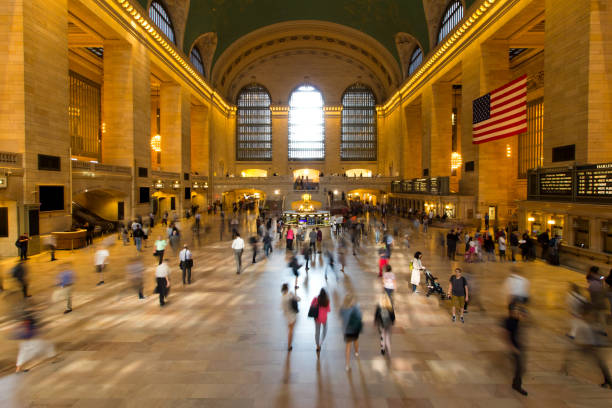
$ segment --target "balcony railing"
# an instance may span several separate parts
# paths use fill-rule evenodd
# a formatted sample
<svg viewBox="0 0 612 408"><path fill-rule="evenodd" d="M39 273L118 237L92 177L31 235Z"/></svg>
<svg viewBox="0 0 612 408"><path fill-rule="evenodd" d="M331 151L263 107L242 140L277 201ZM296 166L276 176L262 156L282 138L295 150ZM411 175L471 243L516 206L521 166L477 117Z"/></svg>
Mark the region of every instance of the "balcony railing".
<svg viewBox="0 0 612 408"><path fill-rule="evenodd" d="M165 179L180 180L181 176L180 174L175 172L157 171L152 171L151 174L153 179Z"/></svg>
<svg viewBox="0 0 612 408"><path fill-rule="evenodd" d="M72 160L72 170L80 170L92 172L100 172L113 173L118 174L131 175L132 171L131 167L110 165L103 164L92 162L83 161L77 160Z"/></svg>
<svg viewBox="0 0 612 408"><path fill-rule="evenodd" d="M22 158L22 154L20 153L8 152L0 151L0 167L22 167L23 163Z"/></svg>

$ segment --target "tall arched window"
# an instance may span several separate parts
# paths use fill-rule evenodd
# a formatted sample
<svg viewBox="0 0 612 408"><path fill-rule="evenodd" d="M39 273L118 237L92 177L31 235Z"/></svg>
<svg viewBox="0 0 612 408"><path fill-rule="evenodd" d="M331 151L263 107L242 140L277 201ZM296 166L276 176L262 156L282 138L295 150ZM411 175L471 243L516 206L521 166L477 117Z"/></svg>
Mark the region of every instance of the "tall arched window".
<svg viewBox="0 0 612 408"><path fill-rule="evenodd" d="M149 8L149 15L152 20L157 26L166 36L172 43L176 43L174 31L172 23L168 13L162 4L158 0L153 0Z"/></svg>
<svg viewBox="0 0 612 408"><path fill-rule="evenodd" d="M462 2L459 0L452 0L449 4L444 14L441 22L440 29L438 35L438 43L442 42L442 41L451 31L459 22L463 17L464 11Z"/></svg>
<svg viewBox="0 0 612 408"><path fill-rule="evenodd" d="M365 85L355 84L346 89L342 97L341 136L341 160L351 161L375 161L377 157L377 138L375 101L375 97L371 89Z"/></svg>
<svg viewBox="0 0 612 408"><path fill-rule="evenodd" d="M194 46L191 51L190 56L190 60L191 62L199 73L204 76L205 74L204 66L201 55L199 51L196 46Z"/></svg>
<svg viewBox="0 0 612 408"><path fill-rule="evenodd" d="M288 148L289 160L323 160L325 155L324 134L324 120L323 101L322 94L315 87L308 85L302 85L295 90L291 95L289 102L289 123Z"/></svg>
<svg viewBox="0 0 612 408"><path fill-rule="evenodd" d="M417 46L413 52L410 59L408 70L408 75L412 75L421 64L423 59L423 55L422 50L421 48Z"/></svg>
<svg viewBox="0 0 612 408"><path fill-rule="evenodd" d="M266 88L258 84L253 84L243 87L237 96L237 115L236 138L236 160L241 161L268 161L272 159L272 141L271 114L270 110L271 98Z"/></svg>

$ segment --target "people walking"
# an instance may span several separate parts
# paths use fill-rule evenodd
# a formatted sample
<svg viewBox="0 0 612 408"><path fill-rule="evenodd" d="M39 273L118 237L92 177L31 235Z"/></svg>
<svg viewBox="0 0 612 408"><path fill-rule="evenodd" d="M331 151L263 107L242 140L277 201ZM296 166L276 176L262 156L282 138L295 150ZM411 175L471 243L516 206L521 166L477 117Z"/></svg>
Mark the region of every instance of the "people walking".
<svg viewBox="0 0 612 408"><path fill-rule="evenodd" d="M281 290L282 295L281 306L282 310L288 325L288 351L292 351L292 347L293 333L299 310L298 303L301 299L292 292L289 291L288 283L283 283Z"/></svg>
<svg viewBox="0 0 612 408"><path fill-rule="evenodd" d="M385 267L385 271L382 277L383 283L383 287L390 300L393 301L393 295L396 288L396 279L395 275L392 271L391 265L387 264Z"/></svg>
<svg viewBox="0 0 612 408"><path fill-rule="evenodd" d="M354 296L350 293L345 296L340 312L344 336L344 340L346 344L345 349L345 367L346 371L350 371L350 363L351 345L353 345L355 358L359 356L359 344L358 342L359 336L362 330L362 314L360 309L355 300Z"/></svg>
<svg viewBox="0 0 612 408"><path fill-rule="evenodd" d="M290 260L288 264L289 268L291 268L292 272L295 277L295 283L294 288L296 289L300 288L298 286L299 268L300 269L302 265L298 262L297 258L294 254Z"/></svg>
<svg viewBox="0 0 612 408"><path fill-rule="evenodd" d="M144 273L145 268L143 262L139 256L134 256L129 262L126 267L128 281L130 285L137 293L139 299L146 299L143 293Z"/></svg>
<svg viewBox="0 0 612 408"><path fill-rule="evenodd" d="M318 226L316 229L317 239L316 237L317 253L321 254L322 252L322 246L323 234L320 228Z"/></svg>
<svg viewBox="0 0 612 408"><path fill-rule="evenodd" d="M391 331L395 321L395 315L393 305L391 299L386 293L381 296L375 312L374 322L379 331L381 343L380 342L381 354L384 355L390 356L391 350Z"/></svg>
<svg viewBox="0 0 612 408"><path fill-rule="evenodd" d="M58 285L60 289L63 293L63 296L66 302L66 308L64 314L72 312L72 289L74 282L74 278L75 274L71 263L66 261L62 266L58 275Z"/></svg>
<svg viewBox="0 0 612 408"><path fill-rule="evenodd" d="M26 265L24 259L20 259L15 265L12 269L11 274L14 279L18 282L21 287L24 299L31 296L28 293L28 282Z"/></svg>
<svg viewBox="0 0 612 408"><path fill-rule="evenodd" d="M426 268L422 265L422 254L419 250L415 254L413 259L410 265L411 267L411 277L412 293L418 293L417 288L420 282L421 273L425 271Z"/></svg>
<svg viewBox="0 0 612 408"><path fill-rule="evenodd" d="M142 242L144 235L144 233L142 229L139 224L135 223L136 227L133 231L133 237L136 248L138 252L140 252L142 248Z"/></svg>
<svg viewBox="0 0 612 408"><path fill-rule="evenodd" d="M500 262L504 262L506 258L506 239L503 233L498 237L498 247Z"/></svg>
<svg viewBox="0 0 612 408"><path fill-rule="evenodd" d="M525 313L523 307L513 302L509 307L509 316L505 321L505 327L508 333L508 337L511 348L511 353L514 364L514 373L512 387L514 390L527 397L528 392L522 388L522 377L525 371L524 354L524 350L522 338L522 326L521 321L523 320Z"/></svg>
<svg viewBox="0 0 612 408"><path fill-rule="evenodd" d="M450 260L454 261L455 259L456 247L458 239L458 236L455 234L454 229L450 229L452 230L447 234L446 238L447 250L447 255Z"/></svg>
<svg viewBox="0 0 612 408"><path fill-rule="evenodd" d="M154 256L158 256L158 264L161 264L163 261L165 249L167 245L167 241L160 235L154 244L155 248Z"/></svg>
<svg viewBox="0 0 612 408"><path fill-rule="evenodd" d="M244 248L244 240L239 236L241 235L236 231L234 241L233 239L231 247L234 252L235 263L236 261L237 274L241 274L242 260L242 256Z"/></svg>
<svg viewBox="0 0 612 408"><path fill-rule="evenodd" d="M289 224L286 234L286 250L288 251L292 251L293 249L294 232L290 225Z"/></svg>
<svg viewBox="0 0 612 408"><path fill-rule="evenodd" d="M447 294L451 298L452 306L452 321L456 322L456 311L459 310L460 314L460 321L464 324L464 310L465 302L469 300L469 293L467 281L462 275L462 271L461 268L455 268L455 274L451 276L449 281L450 283Z"/></svg>
<svg viewBox="0 0 612 408"><path fill-rule="evenodd" d="M249 239L250 245L251 243L252 253L252 263L255 264L256 262L257 255L258 249L258 240L257 236L251 236Z"/></svg>
<svg viewBox="0 0 612 408"><path fill-rule="evenodd" d="M320 353L322 345L327 333L327 316L331 309L328 295L324 288L322 288L318 296L313 299L310 306L317 308L317 316L314 317L315 323L315 339L317 355Z"/></svg>
<svg viewBox="0 0 612 408"><path fill-rule="evenodd" d="M189 249L186 243L183 248L179 254L179 263L182 273L182 278L183 286L187 279L187 284L191 284L191 279L193 263L193 257L192 253Z"/></svg>
<svg viewBox="0 0 612 408"><path fill-rule="evenodd" d="M309 244L311 251L312 254L314 255L316 252L317 232L313 227L312 231L311 229L308 236L309 238Z"/></svg>
<svg viewBox="0 0 612 408"><path fill-rule="evenodd" d="M18 339L22 340L19 346L19 350L16 363L16 372L21 372L25 364L37 358L44 357L51 358L56 355L54 347L52 343L41 338L38 321L33 312L28 310L20 320L19 331L17 335Z"/></svg>
<svg viewBox="0 0 612 408"><path fill-rule="evenodd" d="M156 292L158 293L160 306L165 306L166 302L166 298L170 287L170 280L169 278L170 270L167 259L156 267L155 274L157 286L156 287Z"/></svg>
<svg viewBox="0 0 612 408"><path fill-rule="evenodd" d="M99 276L99 281L97 284L98 286L104 284L104 270L106 267L108 258L110 254L108 250L104 247L100 247L94 254L94 263L96 271Z"/></svg>

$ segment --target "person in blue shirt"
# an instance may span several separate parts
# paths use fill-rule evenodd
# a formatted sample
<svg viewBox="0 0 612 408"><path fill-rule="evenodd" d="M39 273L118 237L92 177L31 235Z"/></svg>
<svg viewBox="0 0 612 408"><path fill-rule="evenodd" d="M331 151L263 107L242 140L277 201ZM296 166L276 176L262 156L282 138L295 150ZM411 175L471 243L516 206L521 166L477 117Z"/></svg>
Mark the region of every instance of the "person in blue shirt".
<svg viewBox="0 0 612 408"><path fill-rule="evenodd" d="M63 290L66 303L66 308L64 314L70 313L72 310L72 287L74 283L74 271L71 262L67 262L62 264L58 276L58 286Z"/></svg>

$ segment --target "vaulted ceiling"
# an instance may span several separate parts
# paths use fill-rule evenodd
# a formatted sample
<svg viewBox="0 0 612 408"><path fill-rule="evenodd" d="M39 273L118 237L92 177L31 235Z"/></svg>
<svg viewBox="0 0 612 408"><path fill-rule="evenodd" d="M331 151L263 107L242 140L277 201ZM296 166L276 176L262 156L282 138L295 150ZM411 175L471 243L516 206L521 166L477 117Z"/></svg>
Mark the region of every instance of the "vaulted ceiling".
<svg viewBox="0 0 612 408"><path fill-rule="evenodd" d="M259 80L266 70L265 60L274 68L282 58L298 55L309 55L327 65L335 60L339 69L366 79L380 99L384 99L404 79L408 56L416 46L421 46L426 55L435 45L434 41L442 14L451 0L204 0L158 0L167 8L174 26L178 45L188 56L193 46L197 46L203 57L207 76L230 100L242 84L255 77ZM147 10L152 0L138 0ZM476 0L462 0L465 7L470 7Z"/></svg>

